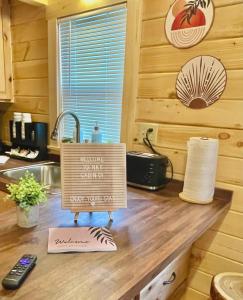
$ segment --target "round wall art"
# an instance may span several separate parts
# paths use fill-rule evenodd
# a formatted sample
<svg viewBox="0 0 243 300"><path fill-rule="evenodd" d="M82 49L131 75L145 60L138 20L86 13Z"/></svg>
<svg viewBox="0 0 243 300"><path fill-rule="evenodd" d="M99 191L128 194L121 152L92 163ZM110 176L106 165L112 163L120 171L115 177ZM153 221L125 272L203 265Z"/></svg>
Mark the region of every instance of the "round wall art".
<svg viewBox="0 0 243 300"><path fill-rule="evenodd" d="M178 75L176 85L177 96L185 106L195 109L205 108L211 105L220 98L226 86L227 77L225 68L221 62L217 58L210 56L199 56L194 58L185 64L182 68Z"/></svg>
<svg viewBox="0 0 243 300"><path fill-rule="evenodd" d="M210 29L214 18L214 8L212 0L176 0L171 7L167 15L165 25L165 29L167 38L172 45L178 48L188 48L193 46L197 44L206 36Z"/></svg>

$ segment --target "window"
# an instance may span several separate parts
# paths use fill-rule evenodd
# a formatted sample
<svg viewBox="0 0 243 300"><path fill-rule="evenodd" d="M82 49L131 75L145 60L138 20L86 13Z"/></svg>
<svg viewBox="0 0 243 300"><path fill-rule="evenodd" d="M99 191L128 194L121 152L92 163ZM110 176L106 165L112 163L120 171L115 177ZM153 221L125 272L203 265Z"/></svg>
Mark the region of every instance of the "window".
<svg viewBox="0 0 243 300"><path fill-rule="evenodd" d="M124 72L126 29L126 9L125 5L117 5L107 9L97 10L91 13L59 19L58 23L59 45L59 103L60 111L70 110L76 113L79 118L84 139L91 139L91 133L97 121L102 133L102 141L115 143L120 142L120 135ZM65 120L63 136L68 137L73 137L74 121L70 119Z"/></svg>

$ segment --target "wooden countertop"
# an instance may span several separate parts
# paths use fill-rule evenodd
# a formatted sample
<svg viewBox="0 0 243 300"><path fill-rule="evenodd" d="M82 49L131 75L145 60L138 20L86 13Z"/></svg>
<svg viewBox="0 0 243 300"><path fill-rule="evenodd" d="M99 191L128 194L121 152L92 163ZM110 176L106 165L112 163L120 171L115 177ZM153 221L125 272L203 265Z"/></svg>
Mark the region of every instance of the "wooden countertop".
<svg viewBox="0 0 243 300"><path fill-rule="evenodd" d="M182 188L182 184L176 181L169 184L166 189L155 192L148 192L133 188L128 188L128 208L119 210L113 213L114 221L110 228L118 248L116 252L54 254L47 254L48 227L74 226L73 215L68 211L61 210L60 198L56 197L50 200L46 206L41 208L40 225L33 229L21 229L16 224L16 216L14 208L0 213L0 279L2 279L17 260L25 253L32 253L38 256L37 265L20 289L16 291L6 291L0 286L0 300L12 299L51 300L57 299L62 300L103 300L131 299L185 248L192 244L197 239L229 208L232 192L217 190L215 194L215 199L212 204L203 206L184 202L178 198L178 193ZM81 213L78 226L108 226L108 213Z"/></svg>
<svg viewBox="0 0 243 300"><path fill-rule="evenodd" d="M0 164L0 171L7 169L16 168L16 167L20 167L32 164L34 164L23 160L14 159L10 158L5 164Z"/></svg>

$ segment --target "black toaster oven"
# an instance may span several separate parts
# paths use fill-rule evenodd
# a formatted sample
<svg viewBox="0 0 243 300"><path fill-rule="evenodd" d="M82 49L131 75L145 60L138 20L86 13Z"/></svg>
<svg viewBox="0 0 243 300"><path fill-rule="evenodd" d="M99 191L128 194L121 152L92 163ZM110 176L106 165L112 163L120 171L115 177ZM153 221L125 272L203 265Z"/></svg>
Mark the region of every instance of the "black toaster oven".
<svg viewBox="0 0 243 300"><path fill-rule="evenodd" d="M165 156L155 154L138 152L132 151L133 152L128 152L126 157L127 161L127 181L128 185L142 188L150 190L156 190L165 186L168 181L166 177L166 172L168 164L168 158Z"/></svg>

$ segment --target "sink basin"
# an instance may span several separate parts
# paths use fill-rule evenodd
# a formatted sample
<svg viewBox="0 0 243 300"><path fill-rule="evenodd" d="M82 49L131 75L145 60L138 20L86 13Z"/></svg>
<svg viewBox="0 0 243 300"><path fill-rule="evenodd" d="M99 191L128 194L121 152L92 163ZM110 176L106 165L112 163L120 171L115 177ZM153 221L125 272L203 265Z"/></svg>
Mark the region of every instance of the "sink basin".
<svg viewBox="0 0 243 300"><path fill-rule="evenodd" d="M13 180L19 181L20 177L24 176L25 172L28 171L31 173L33 173L37 181L43 184L47 190L48 194L60 194L61 190L61 175L60 166L57 164L52 162L48 162L46 163L38 164L34 165L6 170L2 172L2 176L3 175Z"/></svg>

